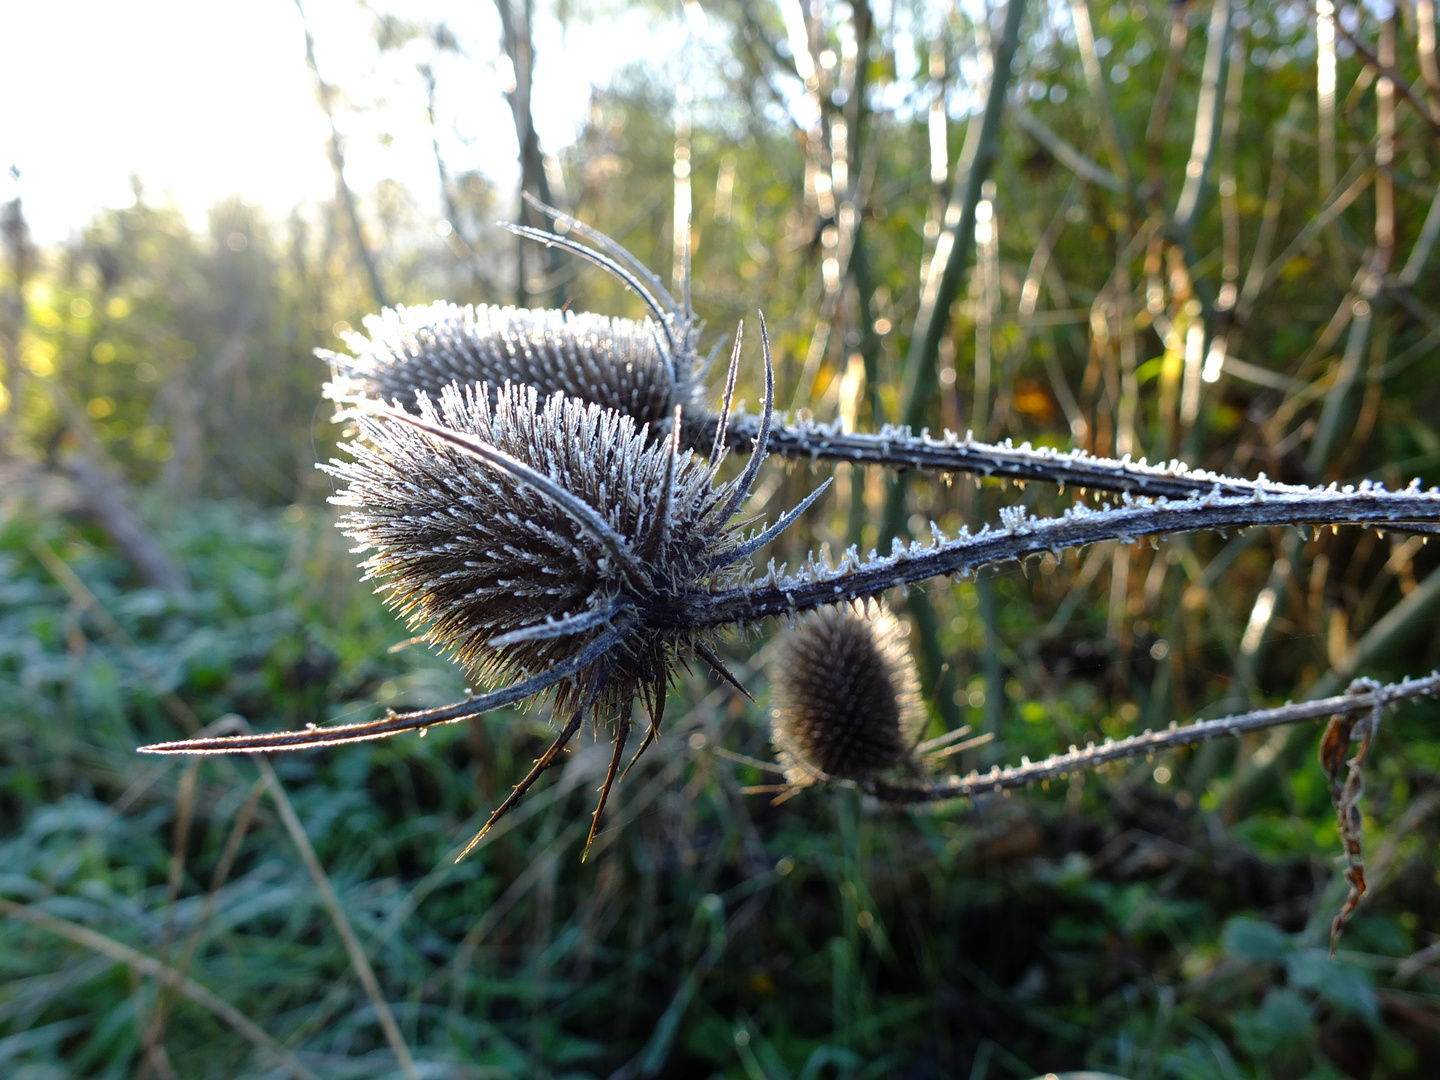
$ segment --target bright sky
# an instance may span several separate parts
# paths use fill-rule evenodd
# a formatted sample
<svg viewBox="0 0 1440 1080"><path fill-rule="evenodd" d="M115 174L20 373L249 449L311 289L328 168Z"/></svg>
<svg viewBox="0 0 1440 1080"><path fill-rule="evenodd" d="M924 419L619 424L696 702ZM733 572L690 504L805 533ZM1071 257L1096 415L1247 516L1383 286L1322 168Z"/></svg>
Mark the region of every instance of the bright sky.
<svg viewBox="0 0 1440 1080"><path fill-rule="evenodd" d="M22 172L19 187L34 237L42 243L63 239L101 208L131 203L130 176L139 175L151 200L167 192L197 225L210 205L236 192L280 215L303 200L329 197L334 185L325 154L326 128L306 65L302 24L293 0L0 0L0 174L16 165ZM427 210L438 203L433 157L424 120L424 87L414 65L433 56L423 41L382 57L373 44L371 16L353 0L308 0L306 6L323 75L363 108L343 114L349 183L363 192L385 176L402 181ZM497 70L498 20L490 3L445 4L434 0L393 0L372 5L413 21L447 19L467 55L438 62L441 145L452 172L476 167L500 184L513 184L517 175L513 126ZM583 121L593 85L605 86L619 67L645 57L673 56L684 35L680 24L630 12L572 28L566 38L548 17L537 23L536 123L547 152L571 142ZM10 198L8 176L0 176L0 198Z"/></svg>

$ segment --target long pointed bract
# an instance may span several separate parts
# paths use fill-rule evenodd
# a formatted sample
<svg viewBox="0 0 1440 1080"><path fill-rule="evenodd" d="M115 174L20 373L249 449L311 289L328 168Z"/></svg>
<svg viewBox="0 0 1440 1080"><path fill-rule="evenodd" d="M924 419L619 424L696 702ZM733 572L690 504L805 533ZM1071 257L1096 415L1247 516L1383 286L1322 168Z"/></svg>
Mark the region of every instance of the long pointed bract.
<svg viewBox="0 0 1440 1080"><path fill-rule="evenodd" d="M717 419L716 432L709 458L712 469L717 466L726 448L729 421L731 414L743 340L744 325L742 321L738 326L728 369L721 411Z"/></svg>
<svg viewBox="0 0 1440 1080"><path fill-rule="evenodd" d="M592 817L592 823L582 855L582 862L587 857L595 836L612 787L616 781L616 774L630 730L630 722L628 718L621 721L617 732L612 755L600 793L598 803Z"/></svg>
<svg viewBox="0 0 1440 1080"><path fill-rule="evenodd" d="M593 700L597 680L592 680L591 689L587 696L575 710L570 720L520 783L515 786L510 794L490 816L484 825L455 859L458 864L476 847L495 824L514 808L543 773L551 767L560 753L579 729Z"/></svg>
<svg viewBox="0 0 1440 1080"><path fill-rule="evenodd" d="M619 778L622 782L643 754L659 737L659 726L664 716L668 687L663 681L653 687L651 691L652 708L649 725L640 747Z"/></svg>
<svg viewBox="0 0 1440 1080"><path fill-rule="evenodd" d="M614 275L640 296L655 315L668 345L667 354L673 359L678 350L670 324L671 320L659 302L629 270L608 256L560 235L527 226L505 223L501 226L515 234L547 246L560 247L605 269Z"/></svg>
<svg viewBox="0 0 1440 1080"><path fill-rule="evenodd" d="M726 563L733 562L747 557L762 548L790 527L829 487L833 481L833 477L826 479L799 504L787 512L774 524L756 536L740 545L726 554Z"/></svg>
<svg viewBox="0 0 1440 1080"><path fill-rule="evenodd" d="M682 311L659 277L623 246L607 235L558 209L547 204L528 192L521 192L526 202L568 229L595 243L633 271L635 275L643 280L656 296L663 300L673 314L678 316Z"/></svg>
<svg viewBox="0 0 1440 1080"><path fill-rule="evenodd" d="M756 438L750 458L742 475L736 480L729 498L716 514L720 523L728 522L738 510L750 493L766 453L767 443L773 417L774 395L774 372L767 328L762 312L759 316L765 374L765 396L760 430ZM739 342L737 335L737 350Z"/></svg>
<svg viewBox="0 0 1440 1080"><path fill-rule="evenodd" d="M374 721L329 727L312 726L301 730L205 738L153 744L139 748L138 752L158 754L206 754L283 751L318 748L379 739L406 732L454 722L528 698L577 673L609 651L630 629L634 621L632 613L622 613L612 628L574 656L531 678L463 702L441 708L390 716Z"/></svg>
<svg viewBox="0 0 1440 1080"><path fill-rule="evenodd" d="M667 442L668 453L662 480L659 504L656 509L650 535L645 544L645 556L652 556L668 541L671 524L671 511L674 493L675 475L680 452L683 409L682 405L676 405L670 436Z"/></svg>
<svg viewBox="0 0 1440 1080"><path fill-rule="evenodd" d="M493 649L526 641L545 640L574 635L607 623L622 609L623 605L615 600L596 608L570 616L539 622L515 631L493 637L486 644Z"/></svg>
<svg viewBox="0 0 1440 1080"><path fill-rule="evenodd" d="M730 670L721 657L702 642L697 642L694 647L697 654L725 681L735 688L749 700L754 701L753 696Z"/></svg>

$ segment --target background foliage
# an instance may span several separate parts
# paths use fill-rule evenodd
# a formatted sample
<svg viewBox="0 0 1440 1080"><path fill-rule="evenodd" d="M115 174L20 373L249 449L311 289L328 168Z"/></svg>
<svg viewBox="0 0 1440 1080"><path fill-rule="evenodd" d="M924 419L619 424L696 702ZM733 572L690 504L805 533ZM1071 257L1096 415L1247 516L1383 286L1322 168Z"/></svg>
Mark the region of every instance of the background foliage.
<svg viewBox="0 0 1440 1080"><path fill-rule="evenodd" d="M279 221L232 200L201 234L143 192L63 246L35 252L8 230L4 487L0 507L0 1067L10 1076L1016 1076L1092 1066L1132 1078L1420 1077L1440 1055L1440 883L1435 876L1440 763L1434 704L1405 707L1382 725L1365 804L1372 895L1330 962L1324 938L1341 896L1334 819L1310 729L1202 749L1014 797L905 817L839 793L808 792L778 808L739 789L764 777L713 750L765 756L765 638L730 643L760 705L692 676L679 688L659 750L620 787L588 863L577 858L607 751L587 743L464 864L451 858L546 741L549 717L504 711L414 737L273 760L144 761L132 748L236 715L263 730L456 700L464 676L416 646L359 583L312 466L334 446L312 354L385 299L511 302L637 314L616 284L495 232L508 200L476 176L450 176L436 154L446 216L437 229L393 186L353 194ZM1440 479L1434 349L1440 306L1427 266L1440 102L1430 4L1342 8L1336 46L1306 5L1260 0L1242 8L1081 3L1026 11L982 230L961 240L973 268L919 397L925 424L1302 481ZM889 8L723 3L686 11L693 34L684 54L616 77L570 148L524 149L527 9L507 7L523 178L660 269L674 266L673 201L693 201L693 294L712 342L763 306L778 345L782 400L865 430L904 415L912 328L1004 12L899 4ZM1417 540L1351 532L1178 537L1157 549L1108 546L903 597L936 731L963 722L997 736L962 768L1341 687L1358 670L1392 678L1437 664L1435 558ZM151 586L65 484L78 458L110 468L189 587ZM886 540L885 477L839 467L835 486L777 558ZM1006 502L1057 511L1077 494L915 481L901 529L987 520ZM754 509L773 518L829 471L769 465ZM452 50L444 29L376 17L381 49ZM1339 67L1333 100L1316 91L1331 49ZM1190 218L1183 211L1191 163L1205 180Z"/></svg>

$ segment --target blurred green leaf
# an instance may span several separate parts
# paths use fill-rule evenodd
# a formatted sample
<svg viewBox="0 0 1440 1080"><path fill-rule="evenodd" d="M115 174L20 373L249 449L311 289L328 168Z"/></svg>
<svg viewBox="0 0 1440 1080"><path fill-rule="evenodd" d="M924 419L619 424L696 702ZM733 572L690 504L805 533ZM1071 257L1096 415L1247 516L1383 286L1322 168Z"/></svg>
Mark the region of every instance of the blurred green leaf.
<svg viewBox="0 0 1440 1080"><path fill-rule="evenodd" d="M1242 916L1237 916L1226 923L1221 940L1227 953L1238 958L1256 961L1279 960L1292 950L1289 937L1272 924Z"/></svg>
<svg viewBox="0 0 1440 1080"><path fill-rule="evenodd" d="M1308 948L1295 951L1285 959L1288 982L1293 988L1313 991L1334 1006L1357 1016L1373 1025L1379 1020L1379 1005L1373 988L1362 970L1344 962L1341 957L1331 959L1323 948Z"/></svg>

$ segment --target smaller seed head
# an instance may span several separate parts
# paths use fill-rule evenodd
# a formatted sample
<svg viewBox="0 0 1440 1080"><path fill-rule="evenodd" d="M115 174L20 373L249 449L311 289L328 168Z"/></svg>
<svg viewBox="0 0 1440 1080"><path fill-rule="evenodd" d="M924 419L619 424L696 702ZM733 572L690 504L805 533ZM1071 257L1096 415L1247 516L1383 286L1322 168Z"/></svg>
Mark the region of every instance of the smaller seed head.
<svg viewBox="0 0 1440 1080"><path fill-rule="evenodd" d="M830 779L865 779L895 768L911 758L925 721L915 669L900 624L882 603L869 608L858 602L820 610L803 618L782 642L772 678L772 740L789 784L805 785Z"/></svg>

